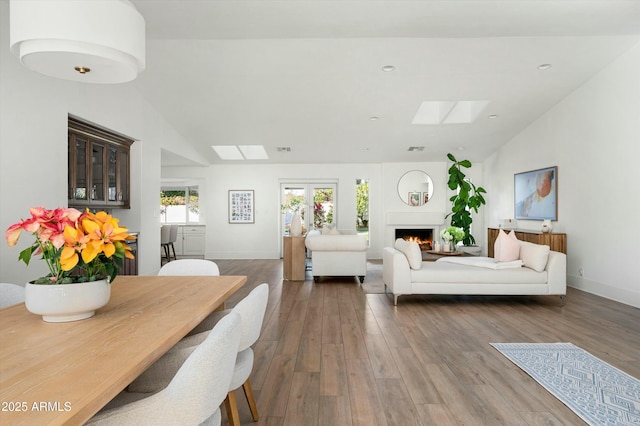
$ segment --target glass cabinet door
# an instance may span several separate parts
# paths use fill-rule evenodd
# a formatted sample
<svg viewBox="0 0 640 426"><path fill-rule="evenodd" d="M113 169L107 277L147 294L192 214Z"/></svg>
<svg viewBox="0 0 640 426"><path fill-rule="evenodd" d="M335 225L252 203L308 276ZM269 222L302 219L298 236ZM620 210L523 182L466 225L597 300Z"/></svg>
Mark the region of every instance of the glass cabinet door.
<svg viewBox="0 0 640 426"><path fill-rule="evenodd" d="M77 120L70 117L68 132L68 205L83 210L87 208L95 209L106 208L130 208L130 148L133 140Z"/></svg>
<svg viewBox="0 0 640 426"><path fill-rule="evenodd" d="M92 144L92 173L91 180L92 184L91 191L91 201L105 201L105 196L104 182L105 168L104 160L105 158L105 145L94 142Z"/></svg>
<svg viewBox="0 0 640 426"><path fill-rule="evenodd" d="M69 164L74 165L69 171L68 181L69 185L69 198L73 200L88 200L88 194L87 187L88 183L87 162L88 139L80 137L76 135L72 135L69 139Z"/></svg>
<svg viewBox="0 0 640 426"><path fill-rule="evenodd" d="M118 150L114 147L109 146L107 151L108 153L108 166L107 170L108 178L108 186L107 197L108 201L113 202L118 201L118 192L120 191L117 180L118 160Z"/></svg>
<svg viewBox="0 0 640 426"><path fill-rule="evenodd" d="M129 154L128 150L120 149L118 153L119 160L118 163L119 171L117 188L118 186L118 191L116 195L118 201L128 206L129 202Z"/></svg>

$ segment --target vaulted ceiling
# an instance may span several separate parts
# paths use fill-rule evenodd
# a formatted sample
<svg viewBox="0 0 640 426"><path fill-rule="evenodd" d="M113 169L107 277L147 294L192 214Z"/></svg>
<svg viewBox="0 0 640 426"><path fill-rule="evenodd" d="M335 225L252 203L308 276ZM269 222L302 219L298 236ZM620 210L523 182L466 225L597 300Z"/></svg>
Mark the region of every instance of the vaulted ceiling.
<svg viewBox="0 0 640 426"><path fill-rule="evenodd" d="M202 156L205 164L229 163L219 158L210 145L263 145L270 159L241 161L245 163L322 163L444 161L446 153L464 150L464 157L480 162L640 40L640 0L456 0L320 1L288 0L131 0L145 18L147 27L147 68L133 84ZM464 124L411 124L419 107L424 102L489 101L474 121ZM163 152L163 165L195 164L176 153ZM289 147L291 151L278 152L277 147ZM546 70L537 69L542 64L552 65ZM410 147L425 147L411 152Z"/></svg>

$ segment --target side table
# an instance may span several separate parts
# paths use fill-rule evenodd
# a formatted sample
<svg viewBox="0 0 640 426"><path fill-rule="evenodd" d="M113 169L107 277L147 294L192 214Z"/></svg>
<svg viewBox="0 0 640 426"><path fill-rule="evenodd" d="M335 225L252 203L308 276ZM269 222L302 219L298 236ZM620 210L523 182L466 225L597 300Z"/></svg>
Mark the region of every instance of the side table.
<svg viewBox="0 0 640 426"><path fill-rule="evenodd" d="M299 281L305 281L305 236L283 236L283 276L284 280Z"/></svg>
<svg viewBox="0 0 640 426"><path fill-rule="evenodd" d="M425 261L434 261L442 257L447 256L466 256L466 254L462 252L457 251L455 252L449 252L439 251L437 252L433 250L425 250L427 251L422 251L422 260Z"/></svg>

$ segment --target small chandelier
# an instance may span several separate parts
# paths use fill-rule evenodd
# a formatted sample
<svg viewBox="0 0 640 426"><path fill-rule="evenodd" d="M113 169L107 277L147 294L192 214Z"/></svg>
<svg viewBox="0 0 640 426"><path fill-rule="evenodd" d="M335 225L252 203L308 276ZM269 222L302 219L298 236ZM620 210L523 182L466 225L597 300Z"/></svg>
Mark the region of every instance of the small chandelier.
<svg viewBox="0 0 640 426"><path fill-rule="evenodd" d="M122 83L134 80L145 67L145 20L129 0L93 0L89 1L69 0L10 0L10 50L28 69L56 78L91 83Z"/></svg>

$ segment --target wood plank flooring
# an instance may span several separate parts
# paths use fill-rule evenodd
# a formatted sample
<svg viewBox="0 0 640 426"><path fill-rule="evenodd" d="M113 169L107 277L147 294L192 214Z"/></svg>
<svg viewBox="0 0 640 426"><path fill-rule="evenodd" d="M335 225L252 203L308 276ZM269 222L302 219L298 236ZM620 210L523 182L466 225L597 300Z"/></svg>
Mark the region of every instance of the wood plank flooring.
<svg viewBox="0 0 640 426"><path fill-rule="evenodd" d="M254 424L241 389L237 395L242 425L321 425L582 425L582 420L517 367L490 346L489 342L570 342L635 377L640 377L640 309L635 308L570 288L563 307L557 297L465 296L401 296L397 307L393 305L391 296L381 294L365 294L355 277L323 278L315 284L308 271L306 281L282 281L282 262L278 260L217 260L222 274L248 275L248 283L227 304L230 308L261 282L269 283L270 295L261 337L254 346L255 362L251 379L261 419ZM382 280L378 261L364 281L378 286ZM223 425L228 424L223 408Z"/></svg>

